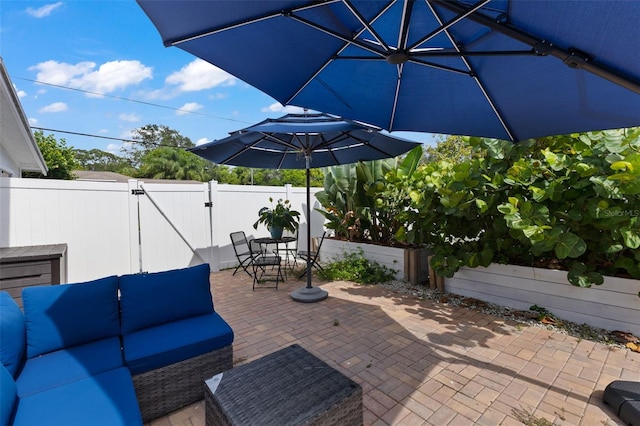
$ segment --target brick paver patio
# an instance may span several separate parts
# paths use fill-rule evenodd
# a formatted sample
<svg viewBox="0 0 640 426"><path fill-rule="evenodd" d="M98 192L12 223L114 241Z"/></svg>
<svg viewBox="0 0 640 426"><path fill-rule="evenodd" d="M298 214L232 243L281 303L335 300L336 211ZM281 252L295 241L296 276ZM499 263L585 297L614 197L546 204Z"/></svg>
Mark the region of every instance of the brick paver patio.
<svg viewBox="0 0 640 426"><path fill-rule="evenodd" d="M519 325L462 307L451 307L398 294L377 286L361 286L346 282L317 283L330 293L327 300L312 304L301 304L290 299L290 292L306 284L291 278L277 289L251 290L251 280L242 270L234 276L228 270L211 274L215 308L228 322L235 332L234 357L236 364L246 363L296 342L363 386L364 425L522 425L513 409L528 413L560 425L622 425L614 414L601 400L604 387L615 379L640 381L640 354L539 328ZM152 426L204 426L204 404L200 402L152 422Z"/></svg>

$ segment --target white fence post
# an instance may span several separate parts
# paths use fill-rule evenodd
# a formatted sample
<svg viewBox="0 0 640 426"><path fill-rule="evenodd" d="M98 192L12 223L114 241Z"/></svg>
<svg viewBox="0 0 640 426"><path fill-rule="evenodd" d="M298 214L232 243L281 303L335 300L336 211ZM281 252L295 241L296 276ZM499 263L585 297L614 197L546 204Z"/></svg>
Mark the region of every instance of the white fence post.
<svg viewBox="0 0 640 426"><path fill-rule="evenodd" d="M290 184L286 184L284 185L285 191L285 200L291 200L292 194L292 185Z"/></svg>
<svg viewBox="0 0 640 426"><path fill-rule="evenodd" d="M210 265L212 271L220 271L220 213L221 207L219 202L218 181L213 180L208 183L208 198L210 205L209 209L210 239L210 250L211 260Z"/></svg>
<svg viewBox="0 0 640 426"><path fill-rule="evenodd" d="M129 244L130 258L129 273L143 272L142 256L141 233L141 229L139 209L139 195L134 195L136 191L140 190L138 180L133 179L129 179L128 184L129 234Z"/></svg>

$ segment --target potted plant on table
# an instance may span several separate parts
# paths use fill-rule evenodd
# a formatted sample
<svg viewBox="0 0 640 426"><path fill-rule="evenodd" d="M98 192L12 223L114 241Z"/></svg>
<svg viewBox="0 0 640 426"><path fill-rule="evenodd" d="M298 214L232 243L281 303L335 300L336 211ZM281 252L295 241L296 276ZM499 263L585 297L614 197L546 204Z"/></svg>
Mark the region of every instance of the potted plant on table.
<svg viewBox="0 0 640 426"><path fill-rule="evenodd" d="M300 212L291 209L290 200L285 200L279 199L275 205L273 205L273 197L268 199L272 203L272 207L264 207L259 210L258 214L259 218L253 225L256 230L259 224L264 224L271 233L272 238L281 238L282 234L285 229L291 232L295 232L299 225L299 220Z"/></svg>

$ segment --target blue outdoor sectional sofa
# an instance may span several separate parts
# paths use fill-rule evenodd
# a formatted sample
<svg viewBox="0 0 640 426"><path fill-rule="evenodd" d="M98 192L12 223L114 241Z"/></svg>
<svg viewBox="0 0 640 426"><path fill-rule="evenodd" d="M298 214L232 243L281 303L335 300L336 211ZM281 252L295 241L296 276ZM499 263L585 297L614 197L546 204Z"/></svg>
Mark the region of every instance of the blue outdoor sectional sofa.
<svg viewBox="0 0 640 426"><path fill-rule="evenodd" d="M22 292L24 314L9 293L0 293L0 425L138 425L203 398L204 380L220 372L231 369L233 363L232 344L234 336L231 328L214 310L210 289L208 263L183 269L153 273L112 276L88 282L66 285L27 287Z"/></svg>

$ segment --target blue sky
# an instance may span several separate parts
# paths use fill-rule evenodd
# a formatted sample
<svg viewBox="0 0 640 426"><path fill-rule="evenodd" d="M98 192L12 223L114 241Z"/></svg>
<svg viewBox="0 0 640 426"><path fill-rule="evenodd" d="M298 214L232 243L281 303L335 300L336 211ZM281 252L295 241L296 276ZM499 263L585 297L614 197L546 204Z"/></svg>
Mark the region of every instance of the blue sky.
<svg viewBox="0 0 640 426"><path fill-rule="evenodd" d="M272 98L221 70L177 48L165 48L155 28L134 0L95 0L48 2L2 0L0 7L0 52L31 126L115 138L131 139L131 130L149 124L166 125L197 143L224 137L230 132L270 117L278 117L287 112L300 112L299 108L282 106ZM118 154L122 141L45 131L59 139L64 138L68 146L83 149L97 148ZM434 136L430 134L396 132L396 136L432 144Z"/></svg>

